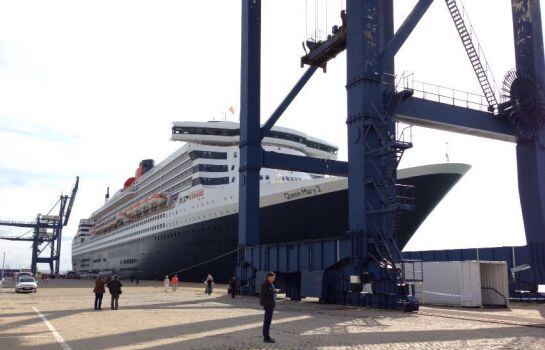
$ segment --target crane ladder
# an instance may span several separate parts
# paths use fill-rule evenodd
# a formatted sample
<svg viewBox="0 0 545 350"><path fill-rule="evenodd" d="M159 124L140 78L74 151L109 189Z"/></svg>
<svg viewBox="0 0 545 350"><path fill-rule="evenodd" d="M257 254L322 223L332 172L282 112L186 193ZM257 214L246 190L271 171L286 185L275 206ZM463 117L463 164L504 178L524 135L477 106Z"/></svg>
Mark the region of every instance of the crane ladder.
<svg viewBox="0 0 545 350"><path fill-rule="evenodd" d="M472 28L471 23L466 24L464 17L465 12L462 5L459 7L456 0L445 0L450 13L467 54L482 90L489 106L492 109L498 105L497 99L494 90L495 84L491 83L489 76L492 77L486 60L478 40L472 38Z"/></svg>

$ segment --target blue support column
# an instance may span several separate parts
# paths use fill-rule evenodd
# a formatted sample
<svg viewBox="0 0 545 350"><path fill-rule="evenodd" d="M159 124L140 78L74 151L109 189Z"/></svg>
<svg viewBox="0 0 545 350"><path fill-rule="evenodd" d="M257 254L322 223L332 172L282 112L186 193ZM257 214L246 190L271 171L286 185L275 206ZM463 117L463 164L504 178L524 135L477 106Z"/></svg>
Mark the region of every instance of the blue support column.
<svg viewBox="0 0 545 350"><path fill-rule="evenodd" d="M518 167L519 191L527 241L527 247L517 249L517 264L529 263L532 269L518 273L521 279L533 283L545 284L545 146L545 130L541 130L532 140L519 140L516 151ZM545 64L543 43L541 13L539 0L512 0L512 9L516 62L517 72L528 75L536 80L542 88L545 88Z"/></svg>
<svg viewBox="0 0 545 350"><path fill-rule="evenodd" d="M347 0L347 43L346 47L347 55L347 103L348 151L349 167L348 171L349 193L349 230L352 234L363 235L367 232L366 211L367 201L365 188L367 176L365 162L365 143L370 135L365 135L365 124L373 112L373 104L380 104L381 78L377 65L379 38L378 14L379 1L375 0L362 2L357 0ZM362 246L357 249L360 256L366 256L366 248Z"/></svg>
<svg viewBox="0 0 545 350"><path fill-rule="evenodd" d="M260 125L260 52L261 30L261 0L242 0L242 31L241 96L240 129L239 208L239 245L244 246L259 244L259 174L261 167L261 149L260 142L261 138Z"/></svg>

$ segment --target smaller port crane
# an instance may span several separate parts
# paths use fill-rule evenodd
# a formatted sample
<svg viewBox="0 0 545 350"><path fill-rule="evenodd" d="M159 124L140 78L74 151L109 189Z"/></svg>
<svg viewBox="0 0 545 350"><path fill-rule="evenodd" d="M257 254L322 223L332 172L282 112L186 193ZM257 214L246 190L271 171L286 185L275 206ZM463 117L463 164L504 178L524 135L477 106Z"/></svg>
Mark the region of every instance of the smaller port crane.
<svg viewBox="0 0 545 350"><path fill-rule="evenodd" d="M0 226L22 227L31 229L31 230L19 236L0 236L0 239L12 241L28 241L32 242L32 252L31 271L35 275L37 271L37 263L45 263L49 264L51 273L59 274L62 233L62 229L68 223L78 188L79 182L79 176L78 176L70 195L60 195L58 200L48 213L44 215L39 213L34 221L20 221L0 220ZM59 209L58 214L52 214L53 210L58 206Z"/></svg>

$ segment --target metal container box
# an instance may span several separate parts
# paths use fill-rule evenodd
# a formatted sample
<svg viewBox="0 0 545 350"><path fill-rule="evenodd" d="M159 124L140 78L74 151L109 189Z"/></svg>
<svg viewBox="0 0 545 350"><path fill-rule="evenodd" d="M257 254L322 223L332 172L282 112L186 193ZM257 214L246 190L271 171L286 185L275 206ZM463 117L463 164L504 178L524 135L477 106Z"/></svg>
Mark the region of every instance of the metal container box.
<svg viewBox="0 0 545 350"><path fill-rule="evenodd" d="M423 262L423 283L417 287L422 289L416 293L419 297L421 304L458 306L467 307L481 307L489 305L509 306L509 298L507 266L505 262L489 261L450 261L448 262Z"/></svg>

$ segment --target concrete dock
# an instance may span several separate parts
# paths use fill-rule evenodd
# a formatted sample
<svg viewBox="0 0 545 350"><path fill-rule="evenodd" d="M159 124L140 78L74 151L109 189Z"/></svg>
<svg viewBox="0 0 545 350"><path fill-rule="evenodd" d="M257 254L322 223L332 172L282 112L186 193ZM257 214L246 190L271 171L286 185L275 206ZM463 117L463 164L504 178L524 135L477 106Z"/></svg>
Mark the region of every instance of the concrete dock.
<svg viewBox="0 0 545 350"><path fill-rule="evenodd" d="M77 280L51 280L46 283L42 282L36 294L18 294L6 287L0 290L0 350L23 349L35 350L82 349L324 349L427 349L545 349L545 304L512 305L511 310L501 309L488 310L421 307L420 312L403 314L398 312L318 304L311 301L295 302L280 299L274 317L271 334L278 344L263 344L261 336L262 312L255 297L238 297L234 300L226 294L226 286L217 286L211 296L206 295L200 284L185 284L176 292L165 292L161 282L145 281L138 285L125 281L118 312L109 309L109 294L104 296L103 311L93 311L93 281Z"/></svg>

